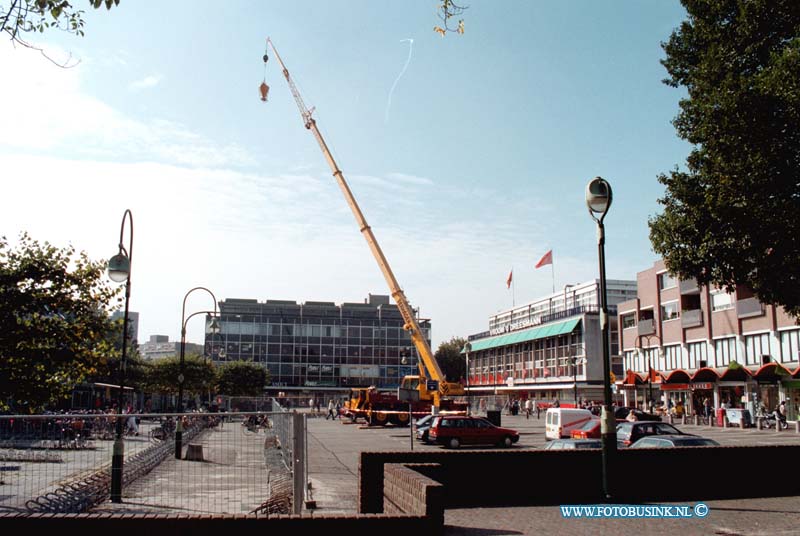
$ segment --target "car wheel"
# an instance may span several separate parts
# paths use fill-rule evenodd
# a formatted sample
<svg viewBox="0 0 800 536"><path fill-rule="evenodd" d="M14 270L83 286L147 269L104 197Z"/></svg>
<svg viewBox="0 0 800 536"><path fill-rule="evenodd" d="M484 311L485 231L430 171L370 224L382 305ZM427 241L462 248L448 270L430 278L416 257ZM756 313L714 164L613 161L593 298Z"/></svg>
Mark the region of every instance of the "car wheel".
<svg viewBox="0 0 800 536"><path fill-rule="evenodd" d="M513 445L513 441L511 437L512 436L505 436L500 444L504 447L509 448Z"/></svg>
<svg viewBox="0 0 800 536"><path fill-rule="evenodd" d="M451 438L448 442L448 446L451 448L456 449L460 446L460 442L459 439L454 437L455 438Z"/></svg>

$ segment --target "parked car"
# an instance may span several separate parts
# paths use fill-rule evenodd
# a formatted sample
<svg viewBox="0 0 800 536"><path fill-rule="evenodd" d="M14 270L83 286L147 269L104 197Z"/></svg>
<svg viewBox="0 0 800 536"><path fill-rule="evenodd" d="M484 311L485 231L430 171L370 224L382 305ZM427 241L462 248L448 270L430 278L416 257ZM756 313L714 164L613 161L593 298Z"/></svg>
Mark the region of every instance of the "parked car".
<svg viewBox="0 0 800 536"><path fill-rule="evenodd" d="M417 420L415 424L415 435L417 439L428 444L429 440L429 429L432 424L434 416L432 415L427 415Z"/></svg>
<svg viewBox="0 0 800 536"><path fill-rule="evenodd" d="M586 422L582 427L571 430L571 439L600 439L601 435L601 420L595 418Z"/></svg>
<svg viewBox="0 0 800 536"><path fill-rule="evenodd" d="M435 416L428 433L429 441L453 448L457 448L461 445L498 445L508 447L519 441L519 433L511 429L496 426L484 418L472 416L448 416Z"/></svg>
<svg viewBox="0 0 800 536"><path fill-rule="evenodd" d="M569 438L572 430L582 427L586 423L594 418L591 412L585 409L552 407L547 410L545 417L545 438L550 439Z"/></svg>
<svg viewBox="0 0 800 536"><path fill-rule="evenodd" d="M615 409L615 418L617 422L625 422L631 410L639 421L660 421L661 417L654 414L645 412L638 408L630 407L620 407Z"/></svg>
<svg viewBox="0 0 800 536"><path fill-rule="evenodd" d="M544 446L544 450L567 450L584 449L601 448L601 441L598 439L557 439L549 442Z"/></svg>
<svg viewBox="0 0 800 536"><path fill-rule="evenodd" d="M660 448L683 447L708 446L719 446L720 444L713 439L685 434L678 435L667 435L647 436L643 437L634 443L630 445L630 448Z"/></svg>
<svg viewBox="0 0 800 536"><path fill-rule="evenodd" d="M618 424L616 429L618 445L628 447L644 436L666 435L681 435L691 437L696 437L691 434L687 434L679 430L674 426L668 423L659 421L637 421L633 422L623 422Z"/></svg>

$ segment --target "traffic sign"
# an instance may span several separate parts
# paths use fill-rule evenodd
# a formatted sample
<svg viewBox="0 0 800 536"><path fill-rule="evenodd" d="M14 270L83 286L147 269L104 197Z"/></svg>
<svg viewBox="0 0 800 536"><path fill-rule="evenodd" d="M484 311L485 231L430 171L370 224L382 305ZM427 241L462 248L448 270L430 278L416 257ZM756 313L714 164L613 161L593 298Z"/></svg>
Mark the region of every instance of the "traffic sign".
<svg viewBox="0 0 800 536"><path fill-rule="evenodd" d="M438 391L439 385L438 386L438 381L434 380L427 380L426 387L428 391Z"/></svg>

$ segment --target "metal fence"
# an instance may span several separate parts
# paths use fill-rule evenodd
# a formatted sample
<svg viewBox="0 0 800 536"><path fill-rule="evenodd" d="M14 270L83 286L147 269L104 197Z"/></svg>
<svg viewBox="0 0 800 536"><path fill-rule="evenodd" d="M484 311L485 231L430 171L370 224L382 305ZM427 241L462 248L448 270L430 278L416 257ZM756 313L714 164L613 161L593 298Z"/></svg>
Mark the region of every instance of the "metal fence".
<svg viewBox="0 0 800 536"><path fill-rule="evenodd" d="M0 512L65 512L70 513L108 511L155 513L269 514L300 512L306 485L304 416L295 413L273 412L146 414L125 415L124 462L122 504L109 503L111 464L117 415L93 414L0 416ZM183 422L182 450L176 454L175 431L178 418Z"/></svg>

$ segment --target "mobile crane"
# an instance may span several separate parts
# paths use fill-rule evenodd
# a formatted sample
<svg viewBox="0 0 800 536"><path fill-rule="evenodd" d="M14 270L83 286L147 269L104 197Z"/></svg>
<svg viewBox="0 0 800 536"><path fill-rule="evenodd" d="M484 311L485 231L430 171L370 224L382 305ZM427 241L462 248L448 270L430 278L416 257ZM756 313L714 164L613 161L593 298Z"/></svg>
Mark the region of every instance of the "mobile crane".
<svg viewBox="0 0 800 536"><path fill-rule="evenodd" d="M415 413L423 411L437 413L441 410L464 411L467 405L453 401L448 397L465 395L465 391L460 383L448 382L444 376L419 325L412 308L396 279L391 268L346 181L342 172L338 167L312 116L314 108L308 109L271 39L267 38L267 49L264 54L265 72L268 59L267 51L271 47L290 89L301 115L305 128L311 131L318 143L328 164L387 283L404 321L404 329L408 331L421 360L419 364L419 375L405 376L402 380L401 389L418 391L419 397ZM351 391L351 398L346 408L352 418L363 416L371 423L384 424L391 416L395 424L407 424L405 417L409 414L398 410L409 407L396 396L380 393L373 387ZM266 77L260 88L262 100L266 100L268 89Z"/></svg>

